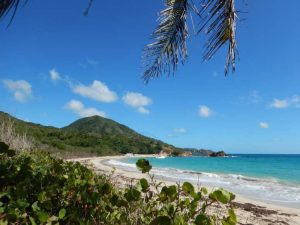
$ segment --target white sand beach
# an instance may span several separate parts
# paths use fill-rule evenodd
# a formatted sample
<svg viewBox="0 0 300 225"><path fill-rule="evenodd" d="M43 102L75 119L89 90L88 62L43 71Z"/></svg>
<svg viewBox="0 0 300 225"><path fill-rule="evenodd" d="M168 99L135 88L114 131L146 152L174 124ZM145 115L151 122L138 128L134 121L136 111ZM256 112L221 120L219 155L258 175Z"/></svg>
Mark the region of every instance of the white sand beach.
<svg viewBox="0 0 300 225"><path fill-rule="evenodd" d="M282 225L300 225L300 209L287 207L253 200L241 195L237 195L234 204L239 220L239 224L244 225ZM129 185L137 179L148 178L148 175L135 171L128 171L121 168L117 168L107 163L108 160L118 160L123 158L126 156L108 156L104 157L97 157L85 158L69 159L72 161L77 161L84 164L88 166L98 173L108 174L114 171L113 176L112 174L113 179L119 182L120 186L125 186ZM161 179L157 181L163 181L168 185L176 183L173 181ZM144 158L147 157L151 157L154 155L135 155L134 157ZM209 189L213 187L207 187ZM179 180L176 182L180 182Z"/></svg>

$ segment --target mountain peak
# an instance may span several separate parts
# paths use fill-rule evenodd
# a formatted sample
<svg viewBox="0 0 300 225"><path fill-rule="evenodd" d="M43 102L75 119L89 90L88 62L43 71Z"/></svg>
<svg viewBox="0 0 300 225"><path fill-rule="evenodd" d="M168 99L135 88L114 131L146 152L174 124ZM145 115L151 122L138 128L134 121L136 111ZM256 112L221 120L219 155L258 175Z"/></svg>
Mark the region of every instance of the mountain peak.
<svg viewBox="0 0 300 225"><path fill-rule="evenodd" d="M76 131L88 133L101 134L105 134L124 135L128 135L137 134L135 131L124 125L116 122L110 119L95 115L96 116L87 117L79 119L67 126L63 128L63 130L72 131Z"/></svg>

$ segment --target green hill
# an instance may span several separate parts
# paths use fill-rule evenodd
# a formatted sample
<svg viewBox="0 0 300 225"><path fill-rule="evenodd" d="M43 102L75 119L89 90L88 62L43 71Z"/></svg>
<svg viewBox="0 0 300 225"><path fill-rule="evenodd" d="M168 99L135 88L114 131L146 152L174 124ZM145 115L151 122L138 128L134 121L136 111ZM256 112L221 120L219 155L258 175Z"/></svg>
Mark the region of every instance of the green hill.
<svg viewBox="0 0 300 225"><path fill-rule="evenodd" d="M112 120L96 116L80 119L63 128L59 128L32 123L23 121L13 117L6 113L0 111L0 121L8 121L10 117L17 133L26 133L29 137L33 139L36 147L54 153L67 156L80 156L103 155L110 155L130 153L149 154L157 153L162 150L174 152L182 150L158 140L144 136L138 133L126 126L118 123Z"/></svg>
<svg viewBox="0 0 300 225"><path fill-rule="evenodd" d="M98 116L91 116L93 117L88 117L80 119L63 128L64 130L69 131L77 131L87 133L101 134L120 135L124 135L131 136L138 135L135 131L124 125L118 123L112 120L108 119Z"/></svg>

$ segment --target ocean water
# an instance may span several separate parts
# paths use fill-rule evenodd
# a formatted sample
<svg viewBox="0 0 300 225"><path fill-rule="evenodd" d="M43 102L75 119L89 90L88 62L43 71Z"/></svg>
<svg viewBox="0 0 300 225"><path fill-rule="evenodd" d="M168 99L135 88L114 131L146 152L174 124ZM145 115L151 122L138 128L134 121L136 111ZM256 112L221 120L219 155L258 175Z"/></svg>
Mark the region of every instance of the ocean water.
<svg viewBox="0 0 300 225"><path fill-rule="evenodd" d="M196 184L205 185L213 187L223 187L235 193L240 194L252 199L270 203L298 208L300 209L300 155L234 155L231 157L218 158L202 157L169 157L164 159L152 158L147 158L153 166L152 172L158 177L162 179L176 181L188 181ZM115 160L109 160L108 163L126 170L136 170L135 165L137 158L126 158L119 161Z"/></svg>

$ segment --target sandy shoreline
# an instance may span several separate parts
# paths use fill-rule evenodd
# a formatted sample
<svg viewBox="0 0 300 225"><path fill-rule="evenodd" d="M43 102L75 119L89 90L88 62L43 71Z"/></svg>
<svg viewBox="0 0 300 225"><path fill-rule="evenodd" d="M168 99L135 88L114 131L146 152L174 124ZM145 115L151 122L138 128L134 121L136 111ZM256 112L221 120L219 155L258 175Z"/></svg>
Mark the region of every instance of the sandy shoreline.
<svg viewBox="0 0 300 225"><path fill-rule="evenodd" d="M237 195L235 200L237 209L237 213L239 217L239 224L246 225L251 225L262 224L260 225L279 224L300 225L300 209L286 207L253 200L241 195ZM99 157L83 158L71 159L71 161L77 161L89 166L97 172L102 173L110 173L114 168L114 178L125 185L132 181L134 179L148 178L148 176L139 172L132 171L128 171L120 168L113 167L113 165L108 164L107 161L113 159L117 160L119 159L126 158L126 156L107 156L103 157ZM170 180L161 179L159 180L164 182L168 185L176 183ZM153 155L135 155L134 157L144 158L149 157L153 157Z"/></svg>

